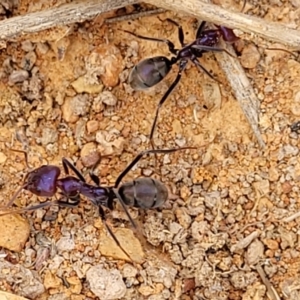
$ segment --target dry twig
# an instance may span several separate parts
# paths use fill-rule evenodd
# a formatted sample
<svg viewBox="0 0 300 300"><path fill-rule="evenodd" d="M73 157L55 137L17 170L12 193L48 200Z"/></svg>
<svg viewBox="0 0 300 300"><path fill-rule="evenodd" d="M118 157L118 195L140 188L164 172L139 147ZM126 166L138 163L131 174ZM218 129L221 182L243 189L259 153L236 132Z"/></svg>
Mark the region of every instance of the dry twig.
<svg viewBox="0 0 300 300"><path fill-rule="evenodd" d="M292 215L283 219L282 221L285 222L290 222L294 220L299 217L300 217L300 212L297 212Z"/></svg>
<svg viewBox="0 0 300 300"><path fill-rule="evenodd" d="M102 13L107 12L122 7L139 2L136 0L116 0L112 1L108 0L90 0L88 1L74 2L42 11L27 14L23 16L14 17L0 22L0 39L7 39L22 34L32 33L51 28L60 25L66 25L84 21L92 18Z"/></svg>
<svg viewBox="0 0 300 300"><path fill-rule="evenodd" d="M259 126L259 100L258 100L251 84L250 83L248 78L245 73L243 68L240 63L239 60L232 57L225 53L221 53L215 56L220 66L224 72L230 84L235 97L239 103L256 137L261 148L265 148L265 144L260 133ZM220 42L222 48L226 48L229 52L233 53L232 46L224 44L224 41Z"/></svg>
<svg viewBox="0 0 300 300"><path fill-rule="evenodd" d="M140 12L136 13L129 14L122 16L114 17L105 19L105 23L112 23L129 20L133 20L144 17L165 12L165 9L159 8L155 9Z"/></svg>
<svg viewBox="0 0 300 300"><path fill-rule="evenodd" d="M269 40L290 46L295 50L300 48L300 31L298 30L292 29L280 24L268 21L252 16L226 10L216 5L206 3L199 0L184 0L186 1L178 0L146 0L145 2L161 7L179 12L188 14L197 18L217 24L224 25L230 28L239 29L248 33L254 33Z"/></svg>
<svg viewBox="0 0 300 300"><path fill-rule="evenodd" d="M242 109L245 116L250 124L252 129L261 148L265 148L265 144L261 135L259 127L259 101L247 76L245 72L238 59L230 56L227 53L223 52L215 56L219 64L226 76L231 86L233 94L239 103ZM220 41L220 46L225 49L231 53L234 53L232 46L227 44L223 41Z"/></svg>
<svg viewBox="0 0 300 300"><path fill-rule="evenodd" d="M259 274L263 282L267 288L267 295L270 300L279 300L281 299L278 294L277 292L268 279L267 279L264 271L260 265L257 265L256 267L257 271Z"/></svg>

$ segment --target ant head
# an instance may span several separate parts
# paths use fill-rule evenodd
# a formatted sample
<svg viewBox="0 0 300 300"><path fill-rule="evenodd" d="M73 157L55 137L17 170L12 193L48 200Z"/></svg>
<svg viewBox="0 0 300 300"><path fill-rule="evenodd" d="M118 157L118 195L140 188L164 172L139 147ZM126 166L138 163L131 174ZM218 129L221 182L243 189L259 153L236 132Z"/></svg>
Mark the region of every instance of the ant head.
<svg viewBox="0 0 300 300"><path fill-rule="evenodd" d="M25 189L29 191L38 196L46 197L50 197L54 195L56 192L57 186L56 188L56 183L58 178L60 174L60 170L57 166L49 165L44 165L28 173L26 177L24 188Z"/></svg>

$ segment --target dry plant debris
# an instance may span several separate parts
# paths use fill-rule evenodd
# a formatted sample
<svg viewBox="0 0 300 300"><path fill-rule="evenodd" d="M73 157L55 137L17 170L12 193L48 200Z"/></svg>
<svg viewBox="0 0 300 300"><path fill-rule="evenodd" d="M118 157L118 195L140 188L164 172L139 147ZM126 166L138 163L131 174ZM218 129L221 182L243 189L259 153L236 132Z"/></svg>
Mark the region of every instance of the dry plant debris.
<svg viewBox="0 0 300 300"><path fill-rule="evenodd" d="M161 209L143 211L130 208L131 214L140 227L148 243L134 235L126 216L120 207L107 215L109 222L127 250L135 255L133 264L120 252L100 221L97 211L87 199L83 199L78 207L70 209L53 207L18 216L1 216L0 253L0 288L9 300L13 294L30 299L151 299L213 299L218 300L299 299L300 252L299 243L300 180L299 133L295 127L300 117L300 64L296 57L284 51L266 49L285 47L267 41L258 36L236 31L242 40L233 47L258 98L259 126L266 148L260 148L222 70L211 53L204 54L200 62L222 82L222 87L192 66L186 69L179 85L166 102L161 112L154 141L160 148L207 145L206 150L189 151L160 156L157 162L152 156L144 158L125 179L130 181L140 175L161 178L169 189L170 199ZM30 170L47 163L61 166L62 156L72 160L87 179L90 168L100 159L100 163L94 170L103 185L112 185L119 174L139 151L149 148L148 137L157 102L173 81L177 71L176 67L159 85L146 92L134 92L126 82L131 68L142 59L159 55L170 56L166 47L157 43L136 39L118 29L123 29L147 36L170 39L178 44L176 27L159 19L172 18L182 25L188 42L194 39L197 20L181 13L166 11L157 16L149 15L139 19L107 23L101 17L71 26L62 26L1 42L0 65L0 188L0 206L5 205L20 186L28 169L22 153L14 152L9 149L27 149ZM246 14L295 28L299 25L299 1L272 2L247 1ZM52 7L52 1L13 1L14 7L7 7L7 1L0 2L0 19L21 15ZM108 13L108 17L117 20L122 15L153 9L144 3ZM39 203L41 199L25 191L15 200L18 207ZM221 5L239 10L239 3L229 0ZM60 0L57 5L71 2Z"/></svg>

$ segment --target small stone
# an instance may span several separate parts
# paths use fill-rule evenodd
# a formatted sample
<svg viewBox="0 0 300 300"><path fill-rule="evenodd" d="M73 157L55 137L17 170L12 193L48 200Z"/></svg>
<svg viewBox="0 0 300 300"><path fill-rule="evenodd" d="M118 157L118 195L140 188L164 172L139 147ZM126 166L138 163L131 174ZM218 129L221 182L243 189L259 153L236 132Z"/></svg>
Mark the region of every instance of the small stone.
<svg viewBox="0 0 300 300"><path fill-rule="evenodd" d="M69 251L73 250L75 248L75 244L74 240L71 235L70 237L63 236L58 240L56 244L57 250L58 252Z"/></svg>
<svg viewBox="0 0 300 300"><path fill-rule="evenodd" d="M34 50L34 46L31 41L27 40L26 40L22 42L21 45L22 50L26 51L24 52L29 52Z"/></svg>
<svg viewBox="0 0 300 300"><path fill-rule="evenodd" d="M300 103L296 103L291 107L291 111L293 115L299 117L300 115Z"/></svg>
<svg viewBox="0 0 300 300"><path fill-rule="evenodd" d="M66 278L67 282L71 285L70 290L72 293L76 294L80 294L82 289L82 284L80 280L77 276L74 276Z"/></svg>
<svg viewBox="0 0 300 300"><path fill-rule="evenodd" d="M130 126L124 126L124 127L121 133L123 134L121 135L125 138L128 138L130 133L130 129L131 130Z"/></svg>
<svg viewBox="0 0 300 300"><path fill-rule="evenodd" d="M155 292L153 288L147 285L141 285L138 290L140 294L142 294L144 296L149 296L153 294L155 293L153 292Z"/></svg>
<svg viewBox="0 0 300 300"><path fill-rule="evenodd" d="M101 98L99 94L98 96L94 98L92 104L92 110L93 108L94 112L99 113L103 111L104 109L104 105L102 101L101 102Z"/></svg>
<svg viewBox="0 0 300 300"><path fill-rule="evenodd" d="M180 225L184 228L187 229L190 227L192 220L190 216L187 212L187 209L185 208L179 208L181 209L176 209L175 213Z"/></svg>
<svg viewBox="0 0 300 300"><path fill-rule="evenodd" d="M89 106L88 99L88 95L84 94L80 94L72 98L66 98L64 103L62 106L63 117L66 122L74 123L79 120L79 116L83 116L88 112Z"/></svg>
<svg viewBox="0 0 300 300"><path fill-rule="evenodd" d="M184 293L186 293L195 288L195 279L193 278L188 278L190 279L185 279L184 281L184 285L183 289Z"/></svg>
<svg viewBox="0 0 300 300"><path fill-rule="evenodd" d="M180 120L176 119L172 122L172 133L175 134L182 133L182 128Z"/></svg>
<svg viewBox="0 0 300 300"><path fill-rule="evenodd" d="M290 183L291 182L285 181L287 182L282 183L282 192L286 194L291 192L293 187Z"/></svg>
<svg viewBox="0 0 300 300"><path fill-rule="evenodd" d="M80 155L82 162L85 167L91 167L98 163L100 159L100 155L98 151L97 152L97 147L95 143L94 142L90 142L90 143L85 144L82 149Z"/></svg>
<svg viewBox="0 0 300 300"><path fill-rule="evenodd" d="M81 76L73 82L71 84L77 93L83 93L85 92L89 94L96 94L102 92L103 88L103 84L95 83L96 84L91 84L88 82L87 81L85 76Z"/></svg>
<svg viewBox="0 0 300 300"><path fill-rule="evenodd" d="M99 95L101 102L109 106L115 106L117 103L117 98L109 91L105 91L103 92Z"/></svg>
<svg viewBox="0 0 300 300"><path fill-rule="evenodd" d="M96 141L99 145L98 144L98 149L102 156L103 155L119 155L123 152L125 141L126 140L122 137L118 137L111 141L107 141L105 137L109 137L109 134L105 132L101 131L97 131L96 136Z"/></svg>
<svg viewBox="0 0 300 300"><path fill-rule="evenodd" d="M0 227L2 232L0 235L0 247L3 247L12 251L18 252L22 251L30 233L30 226L27 220L16 214L10 214L6 215L0 216Z"/></svg>
<svg viewBox="0 0 300 300"><path fill-rule="evenodd" d="M256 239L250 244L247 250L246 257L248 264L251 266L255 265L257 263L263 258L264 254L264 246L262 242L260 240Z"/></svg>
<svg viewBox="0 0 300 300"><path fill-rule="evenodd" d="M298 90L294 91L294 101L292 106L291 107L291 112L296 116L300 116L300 92L299 90L297 91Z"/></svg>
<svg viewBox="0 0 300 300"><path fill-rule="evenodd" d="M49 50L50 48L48 44L46 43L38 43L37 45L36 52L37 50L37 54L45 55Z"/></svg>
<svg viewBox="0 0 300 300"><path fill-rule="evenodd" d="M122 276L119 270L113 269L108 270L104 269L102 265L97 265L92 267L88 270L86 274L86 278L89 283L91 291L98 297L101 299L110 300L119 299L125 296L127 290L124 282L123 281Z"/></svg>
<svg viewBox="0 0 300 300"><path fill-rule="evenodd" d="M32 52L27 53L23 58L21 62L21 65L22 69L29 71L31 71L36 62L37 58L37 57L34 51L30 51Z"/></svg>
<svg viewBox="0 0 300 300"><path fill-rule="evenodd" d="M44 285L46 289L55 288L61 287L62 283L61 279L56 276L55 275L50 272L52 271L46 270L45 273L44 281Z"/></svg>
<svg viewBox="0 0 300 300"><path fill-rule="evenodd" d="M70 300L85 300L86 298L86 296L84 295L73 295L75 294L71 295L71 296Z"/></svg>
<svg viewBox="0 0 300 300"><path fill-rule="evenodd" d="M0 300L28 300L28 298L26 298L19 296L9 293L2 291L0 291Z"/></svg>
<svg viewBox="0 0 300 300"><path fill-rule="evenodd" d="M263 242L269 249L273 250L277 250L279 249L279 245L277 241L270 239L264 239Z"/></svg>
<svg viewBox="0 0 300 300"><path fill-rule="evenodd" d="M180 190L180 197L185 201L187 201L188 198L191 194L190 189L186 186L184 185Z"/></svg>
<svg viewBox="0 0 300 300"><path fill-rule="evenodd" d="M7 156L2 152L0 152L0 164L2 164L6 162L7 158Z"/></svg>
<svg viewBox="0 0 300 300"><path fill-rule="evenodd" d="M91 55L92 60L96 59L100 65L103 69L100 76L103 83L106 87L114 87L118 84L119 80L119 76L123 69L123 58L119 49L115 46L111 44L102 44L99 48L94 51Z"/></svg>
<svg viewBox="0 0 300 300"><path fill-rule="evenodd" d="M29 74L28 71L24 70L16 70L18 71L13 71L9 77L9 84L13 85L14 84L23 82L29 78Z"/></svg>
<svg viewBox="0 0 300 300"><path fill-rule="evenodd" d="M276 168L274 167L270 167L269 172L269 180L273 182L277 181L279 177L279 174Z"/></svg>
<svg viewBox="0 0 300 300"><path fill-rule="evenodd" d="M259 52L257 48L254 44L250 44L246 46L245 47L240 58L240 61L243 67L251 69L256 67L261 57Z"/></svg>
<svg viewBox="0 0 300 300"><path fill-rule="evenodd" d="M42 135L41 142L43 146L45 146L49 144L57 142L58 137L58 133L56 129L52 128L50 128L46 127L42 129Z"/></svg>
<svg viewBox="0 0 300 300"><path fill-rule="evenodd" d="M203 94L204 102L205 106L209 109L218 109L221 107L222 99L220 88L218 83L214 82L208 82L204 84L203 85Z"/></svg>
<svg viewBox="0 0 300 300"><path fill-rule="evenodd" d="M89 121L88 121L86 125L88 134L90 134L96 132L99 128L99 122L95 120L91 120Z"/></svg>
<svg viewBox="0 0 300 300"><path fill-rule="evenodd" d="M297 8L300 8L300 0L291 0L291 4Z"/></svg>
<svg viewBox="0 0 300 300"><path fill-rule="evenodd" d="M123 277L127 278L132 277L136 277L137 273L137 269L132 266L132 265L126 263L123 267L122 272Z"/></svg>
<svg viewBox="0 0 300 300"><path fill-rule="evenodd" d="M133 261L139 263L143 263L144 259L144 253L140 242L133 234L132 230L125 228L118 228L113 232L122 246L130 256ZM115 242L109 234L103 231L101 231L99 238L99 248L98 248L102 255L111 257L115 259L124 260L130 262L130 260L127 256L122 250Z"/></svg>

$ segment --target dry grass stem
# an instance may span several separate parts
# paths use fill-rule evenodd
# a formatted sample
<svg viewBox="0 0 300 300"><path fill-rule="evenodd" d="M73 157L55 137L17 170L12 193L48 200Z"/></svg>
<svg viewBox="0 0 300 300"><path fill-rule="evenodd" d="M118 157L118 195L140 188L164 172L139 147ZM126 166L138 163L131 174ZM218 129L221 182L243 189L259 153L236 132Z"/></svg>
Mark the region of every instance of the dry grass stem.
<svg viewBox="0 0 300 300"><path fill-rule="evenodd" d="M256 267L257 271L259 274L263 282L267 288L267 295L270 300L279 300L281 299L278 294L277 292L270 282L266 277L265 273L261 266L257 265Z"/></svg>
<svg viewBox="0 0 300 300"><path fill-rule="evenodd" d="M248 78L245 73L245 72L238 59L232 57L225 53L221 53L215 56L219 64L226 76L231 86L233 94L239 103L243 111L246 118L250 124L252 129L261 148L265 148L265 142L264 142L259 129L259 101ZM229 52L233 53L232 46L226 44L222 40L221 45L222 48L226 48Z"/></svg>
<svg viewBox="0 0 300 300"><path fill-rule="evenodd" d="M109 11L132 4L139 2L135 0L116 0L112 1L106 0L101 1L95 0L75 2L57 7L55 7L42 11L31 13L21 16L13 17L0 22L0 38L3 39L11 38L21 34L33 33L61 25L66 25L85 21L105 12Z"/></svg>

